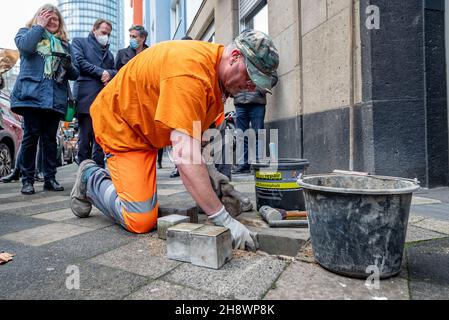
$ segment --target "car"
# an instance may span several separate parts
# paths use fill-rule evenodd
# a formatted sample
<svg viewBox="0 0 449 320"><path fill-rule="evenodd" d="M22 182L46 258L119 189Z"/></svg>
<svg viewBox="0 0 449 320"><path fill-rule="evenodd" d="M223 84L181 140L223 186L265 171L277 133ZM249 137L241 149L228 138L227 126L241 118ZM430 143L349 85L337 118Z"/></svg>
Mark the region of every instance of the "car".
<svg viewBox="0 0 449 320"><path fill-rule="evenodd" d="M10 97L4 92L0 91L0 112L1 116L0 131L0 178L10 174L14 167L17 156L23 136L23 130L21 124L21 117L10 110Z"/></svg>
<svg viewBox="0 0 449 320"><path fill-rule="evenodd" d="M67 125L63 122L60 126L57 136L57 165L62 166L65 164L72 164L75 160L76 152L77 136L74 129Z"/></svg>

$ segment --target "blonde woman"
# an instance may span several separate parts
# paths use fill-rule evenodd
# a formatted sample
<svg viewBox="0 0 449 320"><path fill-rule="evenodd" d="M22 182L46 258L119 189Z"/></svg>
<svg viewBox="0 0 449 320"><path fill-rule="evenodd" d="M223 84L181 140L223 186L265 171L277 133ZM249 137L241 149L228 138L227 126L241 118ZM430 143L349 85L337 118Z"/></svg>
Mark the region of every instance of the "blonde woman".
<svg viewBox="0 0 449 320"><path fill-rule="evenodd" d="M35 193L34 186L35 162L38 140L42 139L43 156L44 190L51 191L63 191L64 189L56 180L56 156L57 150L56 135L60 120L64 117L67 108L68 80L77 80L79 73L77 67L72 63L71 48L68 42L68 38L63 19L59 11L55 6L47 4L41 7L26 27L19 30L15 38L15 42L20 54L20 72L12 93L11 103L12 111L23 116L24 120L24 133L20 158L20 167L22 174L22 194L28 195Z"/></svg>

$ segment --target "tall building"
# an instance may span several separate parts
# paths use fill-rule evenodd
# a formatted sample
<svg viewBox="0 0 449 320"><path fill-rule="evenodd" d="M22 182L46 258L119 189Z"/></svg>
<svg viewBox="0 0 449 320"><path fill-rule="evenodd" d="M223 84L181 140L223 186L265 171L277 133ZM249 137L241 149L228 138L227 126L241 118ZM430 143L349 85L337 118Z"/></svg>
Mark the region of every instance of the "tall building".
<svg viewBox="0 0 449 320"><path fill-rule="evenodd" d="M103 18L112 22L113 28L110 41L110 49L115 55L118 50L124 47L124 0L58 0L58 7L66 23L70 38L72 39L76 37L86 37L92 29L94 22L99 18Z"/></svg>

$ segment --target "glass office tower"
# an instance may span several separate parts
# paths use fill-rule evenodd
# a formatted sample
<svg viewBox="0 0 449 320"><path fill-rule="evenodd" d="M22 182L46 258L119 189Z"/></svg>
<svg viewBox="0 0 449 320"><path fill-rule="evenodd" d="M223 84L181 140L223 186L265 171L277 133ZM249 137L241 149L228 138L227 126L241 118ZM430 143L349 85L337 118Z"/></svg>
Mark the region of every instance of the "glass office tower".
<svg viewBox="0 0 449 320"><path fill-rule="evenodd" d="M93 26L96 19L103 18L112 22L113 28L110 41L110 49L115 55L118 50L124 48L124 0L58 0L58 7L65 21L69 33L70 39L77 37L87 37Z"/></svg>

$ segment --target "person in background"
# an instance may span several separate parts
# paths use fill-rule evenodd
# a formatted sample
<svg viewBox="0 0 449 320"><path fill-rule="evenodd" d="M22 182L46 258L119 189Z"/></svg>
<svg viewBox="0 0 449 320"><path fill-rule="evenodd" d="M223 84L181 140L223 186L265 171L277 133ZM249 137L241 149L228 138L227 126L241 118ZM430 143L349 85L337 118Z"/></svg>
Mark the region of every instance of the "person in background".
<svg viewBox="0 0 449 320"><path fill-rule="evenodd" d="M15 38L15 42L20 54L20 72L11 95L11 110L24 118L24 133L21 147L20 166L22 173L22 185L21 193L27 195L34 194L35 168L36 151L39 139L42 139L42 148L44 156L43 169L45 182L43 188L49 191L63 191L64 189L56 180L57 166L56 162L57 152L56 134L61 120L67 111L68 80L76 80L80 73L72 60L70 47L64 21L58 9L52 5L44 5L37 12L33 18L25 27L20 29Z"/></svg>
<svg viewBox="0 0 449 320"><path fill-rule="evenodd" d="M146 43L148 33L143 26L139 25L133 25L129 30L129 35L130 39L129 46L125 48L118 51L115 62L115 67L118 72L126 63L127 63L138 54L144 50L148 48L148 46Z"/></svg>
<svg viewBox="0 0 449 320"><path fill-rule="evenodd" d="M78 146L78 159L79 163L87 159L93 159L99 166L104 167L104 153L101 147L95 140L90 113L90 106L100 92L109 82L113 78L117 72L114 65L114 58L112 53L109 49L109 40L112 30L112 23L104 19L99 19L95 21L92 29L87 38L74 38L72 43L76 61L79 65L80 75L74 86L74 96L78 103L78 114L77 116L79 125Z"/></svg>
<svg viewBox="0 0 449 320"><path fill-rule="evenodd" d="M267 101L266 96L267 92L258 88L254 91L246 91L234 96L234 103L236 111L236 129L240 129L243 133L251 127L256 132L256 158L258 161L258 146L259 142L258 135L258 130L262 130L264 127L264 121ZM250 165L248 157L248 144L247 137L244 137L244 151L243 158L237 160L238 165L234 169L232 173L235 174L244 174L250 172ZM274 87L278 81L277 73L273 72L271 86Z"/></svg>

